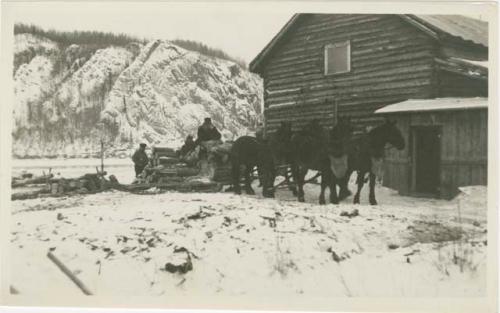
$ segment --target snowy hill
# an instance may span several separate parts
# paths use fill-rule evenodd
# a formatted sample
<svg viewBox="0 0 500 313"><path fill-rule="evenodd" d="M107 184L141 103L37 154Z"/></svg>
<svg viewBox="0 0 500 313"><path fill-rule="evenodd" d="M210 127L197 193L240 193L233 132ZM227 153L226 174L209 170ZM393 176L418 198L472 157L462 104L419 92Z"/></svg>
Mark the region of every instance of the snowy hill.
<svg viewBox="0 0 500 313"><path fill-rule="evenodd" d="M15 35L14 77L15 91L13 141L13 154L17 157L62 156L81 156L98 153L102 136L106 144L106 154L111 155L116 151L133 148L140 142L178 147L188 134L196 135L196 129L205 117L210 116L227 140L253 131L260 117L262 99L260 79L233 62L212 57L186 50L163 40L117 46L110 45L105 47L89 44L62 44L39 35L23 33Z"/></svg>

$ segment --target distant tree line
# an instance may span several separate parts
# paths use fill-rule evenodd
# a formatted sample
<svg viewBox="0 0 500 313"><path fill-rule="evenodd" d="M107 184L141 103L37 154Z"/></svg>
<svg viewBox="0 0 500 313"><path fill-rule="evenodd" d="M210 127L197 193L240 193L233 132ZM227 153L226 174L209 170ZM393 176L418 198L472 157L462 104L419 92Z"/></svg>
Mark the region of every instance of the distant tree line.
<svg viewBox="0 0 500 313"><path fill-rule="evenodd" d="M108 45L125 46L133 42L147 42L143 39L141 40L135 37L124 34L117 34L109 32L89 31L58 31L53 29L45 30L35 25L19 23L14 25L14 34L29 33L35 35L42 36L63 45L68 46L72 44L84 45L86 44L102 46Z"/></svg>
<svg viewBox="0 0 500 313"><path fill-rule="evenodd" d="M244 60L232 57L220 49L212 48L200 42L196 41L179 39L171 40L172 43L181 47L187 50L195 51L205 55L214 57L227 60L232 61L244 68L246 68L246 64Z"/></svg>
<svg viewBox="0 0 500 313"><path fill-rule="evenodd" d="M45 30L38 26L32 24L16 23L14 26L14 34L28 33L44 37L56 42L64 46L68 46L72 44L83 45L91 45L97 47L102 47L111 45L118 46L125 46L131 43L136 42L145 44L147 40L124 34L117 34L109 32L89 31L60 31L52 29ZM174 44L191 51L195 51L205 55L219 58L235 62L242 67L246 69L246 62L240 59L232 57L220 49L212 48L200 42L190 40L177 39L170 41Z"/></svg>

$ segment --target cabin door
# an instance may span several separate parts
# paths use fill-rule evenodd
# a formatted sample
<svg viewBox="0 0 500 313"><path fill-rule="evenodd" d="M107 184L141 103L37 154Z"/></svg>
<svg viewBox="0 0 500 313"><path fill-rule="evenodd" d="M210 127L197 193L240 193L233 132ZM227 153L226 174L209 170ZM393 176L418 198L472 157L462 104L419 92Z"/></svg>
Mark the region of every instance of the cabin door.
<svg viewBox="0 0 500 313"><path fill-rule="evenodd" d="M416 127L413 132L413 147L414 167L413 171L414 183L414 191L419 194L430 195L439 195L440 179L441 142L441 128L432 126L430 127L424 126L426 127Z"/></svg>

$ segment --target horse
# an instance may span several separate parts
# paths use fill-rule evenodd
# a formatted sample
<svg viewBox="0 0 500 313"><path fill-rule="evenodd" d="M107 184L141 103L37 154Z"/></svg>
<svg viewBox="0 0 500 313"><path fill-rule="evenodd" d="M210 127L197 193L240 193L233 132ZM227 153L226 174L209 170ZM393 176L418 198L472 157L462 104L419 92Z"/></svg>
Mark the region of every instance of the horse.
<svg viewBox="0 0 500 313"><path fill-rule="evenodd" d="M292 130L292 126L290 122L281 122L280 127L274 132L267 135L265 139L260 139L268 145L270 151L271 151L275 166L286 165L291 164L291 155L292 151L291 146L291 139L293 134ZM281 174L285 177L285 181L284 181L293 194L296 195L296 190L295 186L291 184L287 166L285 172ZM277 176L281 173L276 172Z"/></svg>
<svg viewBox="0 0 500 313"><path fill-rule="evenodd" d="M277 131L268 135L267 138L244 136L237 139L233 145L230 156L232 164L233 187L236 194L241 194L241 189L239 185L240 166L245 164L245 189L248 194L255 194L251 186L250 175L256 165L258 171L260 183L263 188L263 195L269 197L274 197L274 184L276 173L275 165L289 164L290 156L290 141L292 134L291 124L283 121ZM289 185L289 177L285 172L285 178Z"/></svg>
<svg viewBox="0 0 500 313"><path fill-rule="evenodd" d="M305 183L304 179L309 169L318 171L321 175L321 191L319 201L320 204L325 204L325 191L326 187L330 187L330 202L336 204L339 202L336 191L336 185L345 186L337 180L339 172L332 171L330 158L337 159L342 157L345 153L344 146L345 139L349 137L351 132L350 124L346 120L342 120L329 132L321 126L317 120L312 120L305 128L292 136L291 143L293 148L292 159L292 172L294 181L298 186L297 196L299 202L305 202L303 187ZM343 174L347 171L346 157L344 157L344 167ZM338 165L334 168L338 171Z"/></svg>
<svg viewBox="0 0 500 313"><path fill-rule="evenodd" d="M233 188L235 194L241 194L240 177L241 166L244 165L245 169L244 175L245 179L245 192L250 195L256 194L251 186L252 181L251 174L256 166L257 167L262 184L262 192L264 197L274 197L274 187L275 169L274 160L268 144L258 141L255 137L249 136L241 136L234 142L230 152L231 168Z"/></svg>
<svg viewBox="0 0 500 313"><path fill-rule="evenodd" d="M369 201L371 205L377 205L375 194L376 173L381 172L383 163L385 148L387 143L401 151L405 146L405 141L400 130L396 126L396 121L386 120L383 124L376 127L360 137L352 141L349 149L348 158L348 171L345 182L346 186L352 172L357 171L357 191L353 200L354 204L360 204L360 193L365 182L365 175L369 173L369 185L370 189L369 196Z"/></svg>
<svg viewBox="0 0 500 313"><path fill-rule="evenodd" d="M320 203L325 204L324 193L327 186L327 182L330 181L330 199L332 204L337 204L351 194L347 186L348 160L348 147L349 143L352 139L353 129L350 118L342 118L341 116L335 126L331 129L327 147L327 152L329 164L329 170L326 170L323 174L325 178L322 182L320 197ZM337 196L336 186L339 186L339 195Z"/></svg>

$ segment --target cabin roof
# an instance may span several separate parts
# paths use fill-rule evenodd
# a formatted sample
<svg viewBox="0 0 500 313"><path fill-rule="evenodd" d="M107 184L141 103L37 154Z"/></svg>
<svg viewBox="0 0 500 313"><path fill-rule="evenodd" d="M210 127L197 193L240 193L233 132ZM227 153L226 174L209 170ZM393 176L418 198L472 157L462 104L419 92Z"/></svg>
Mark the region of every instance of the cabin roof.
<svg viewBox="0 0 500 313"><path fill-rule="evenodd" d="M483 21L459 15L399 15L402 19L433 38L438 40L443 36L448 36L458 40L483 46L488 48L488 23ZM299 19L308 14L294 14L292 17L252 61L249 66L251 72L259 72L259 67L285 35L296 23Z"/></svg>
<svg viewBox="0 0 500 313"><path fill-rule="evenodd" d="M488 98L477 97L475 98L447 98L425 99L412 99L386 106L375 111L375 114L399 113L410 112L435 111L463 110L474 109L488 109Z"/></svg>
<svg viewBox="0 0 500 313"><path fill-rule="evenodd" d="M412 18L437 30L452 36L460 38L463 40L468 41L488 47L488 23L483 21L460 15L410 15Z"/></svg>

